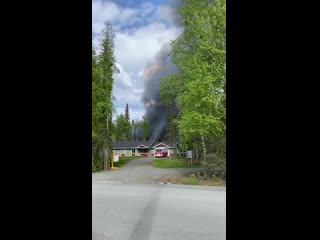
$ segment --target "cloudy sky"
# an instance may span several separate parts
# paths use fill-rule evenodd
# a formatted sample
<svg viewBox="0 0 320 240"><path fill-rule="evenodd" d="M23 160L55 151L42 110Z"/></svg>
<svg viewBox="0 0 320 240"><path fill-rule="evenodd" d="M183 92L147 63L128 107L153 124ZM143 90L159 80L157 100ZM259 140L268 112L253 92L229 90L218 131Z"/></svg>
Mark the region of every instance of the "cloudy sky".
<svg viewBox="0 0 320 240"><path fill-rule="evenodd" d="M164 44L169 42L182 33L182 28L178 25L179 20L176 12L177 0L117 0L93 0L92 11L92 27L93 33L92 33L94 44L98 43L97 36L100 32L103 26L104 21L109 20L113 23L116 36L115 41L115 49L116 63L120 70L120 74L115 74L114 93L115 99L114 104L116 108L117 115L123 113L126 103L129 103L130 120L140 120L144 114L144 106L141 101L141 96L144 86L143 73L147 63L151 62Z"/></svg>

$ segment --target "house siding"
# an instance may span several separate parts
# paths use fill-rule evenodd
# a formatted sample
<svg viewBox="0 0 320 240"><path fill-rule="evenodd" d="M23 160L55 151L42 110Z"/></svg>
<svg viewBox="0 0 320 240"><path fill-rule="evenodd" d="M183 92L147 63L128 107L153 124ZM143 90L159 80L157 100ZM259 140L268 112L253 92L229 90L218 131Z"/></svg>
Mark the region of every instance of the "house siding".
<svg viewBox="0 0 320 240"><path fill-rule="evenodd" d="M117 153L118 154L121 156L131 156L131 150L123 149L114 149L113 152L113 154Z"/></svg>
<svg viewBox="0 0 320 240"><path fill-rule="evenodd" d="M156 143L154 144L149 141L150 142L143 141L140 141L136 142L115 142L117 146L114 146L117 148L113 149L113 151L114 155L116 153L120 155L121 156L128 156L126 157L133 156L154 156L154 152L155 152L154 148L157 147L168 147L169 153L170 156L174 155L174 148L164 144L165 143ZM148 148L148 152L145 153L140 151L142 150L144 146ZM132 153L132 149L135 149L135 153Z"/></svg>
<svg viewBox="0 0 320 240"><path fill-rule="evenodd" d="M113 152L113 154L117 154L116 153L120 155L121 156L127 156L125 157L134 156L140 156L140 153L138 153L137 149L133 155L132 150L133 149L114 149Z"/></svg>
<svg viewBox="0 0 320 240"><path fill-rule="evenodd" d="M113 149L113 154L116 154L121 155L121 150L115 149Z"/></svg>

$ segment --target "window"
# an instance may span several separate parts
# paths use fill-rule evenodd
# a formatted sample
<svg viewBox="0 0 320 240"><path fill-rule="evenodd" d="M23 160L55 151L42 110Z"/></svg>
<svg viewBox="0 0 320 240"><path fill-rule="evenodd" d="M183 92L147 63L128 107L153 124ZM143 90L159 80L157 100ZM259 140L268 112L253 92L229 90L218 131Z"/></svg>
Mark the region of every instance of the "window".
<svg viewBox="0 0 320 240"><path fill-rule="evenodd" d="M138 152L141 153L148 153L148 149L138 149Z"/></svg>
<svg viewBox="0 0 320 240"><path fill-rule="evenodd" d="M132 149L132 154L135 154L135 149Z"/></svg>

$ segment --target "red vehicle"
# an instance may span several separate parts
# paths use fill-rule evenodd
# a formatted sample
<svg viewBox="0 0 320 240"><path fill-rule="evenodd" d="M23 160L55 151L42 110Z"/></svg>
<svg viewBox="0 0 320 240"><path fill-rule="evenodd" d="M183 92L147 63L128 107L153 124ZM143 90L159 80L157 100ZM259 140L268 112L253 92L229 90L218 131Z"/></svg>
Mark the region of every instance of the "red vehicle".
<svg viewBox="0 0 320 240"><path fill-rule="evenodd" d="M159 157L164 157L168 156L168 149L166 148L155 148L154 155L156 158Z"/></svg>

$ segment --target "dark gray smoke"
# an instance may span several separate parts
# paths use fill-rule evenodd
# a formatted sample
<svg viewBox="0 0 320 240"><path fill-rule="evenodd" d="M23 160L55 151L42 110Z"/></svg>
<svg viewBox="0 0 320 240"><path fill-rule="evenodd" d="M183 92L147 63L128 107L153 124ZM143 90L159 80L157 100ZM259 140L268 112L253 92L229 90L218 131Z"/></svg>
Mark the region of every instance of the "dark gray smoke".
<svg viewBox="0 0 320 240"><path fill-rule="evenodd" d="M165 77L175 72L179 72L175 65L172 64L168 55L170 48L170 44L168 43L163 45L161 49L152 62L148 63L145 68L143 76L144 80L144 91L142 95L142 100L144 104L146 115L145 113L145 118L149 120L151 125L151 135L150 139L155 140L163 138L167 124L167 109L165 105L160 102L160 98L159 85L161 78ZM170 3L171 11L168 12L167 19L173 26L178 27L182 27L181 18L178 13L178 9L181 4L181 0L171 0Z"/></svg>
<svg viewBox="0 0 320 240"><path fill-rule="evenodd" d="M160 51L152 62L148 63L144 71L143 77L144 79L144 91L142 95L142 100L144 104L146 113L145 118L149 120L151 125L151 135L150 139L155 140L163 138L167 124L167 110L165 105L160 102L160 98L159 85L161 78L165 77L169 75L174 72L177 72L177 68L172 64L168 55L169 51L169 43L162 46Z"/></svg>

